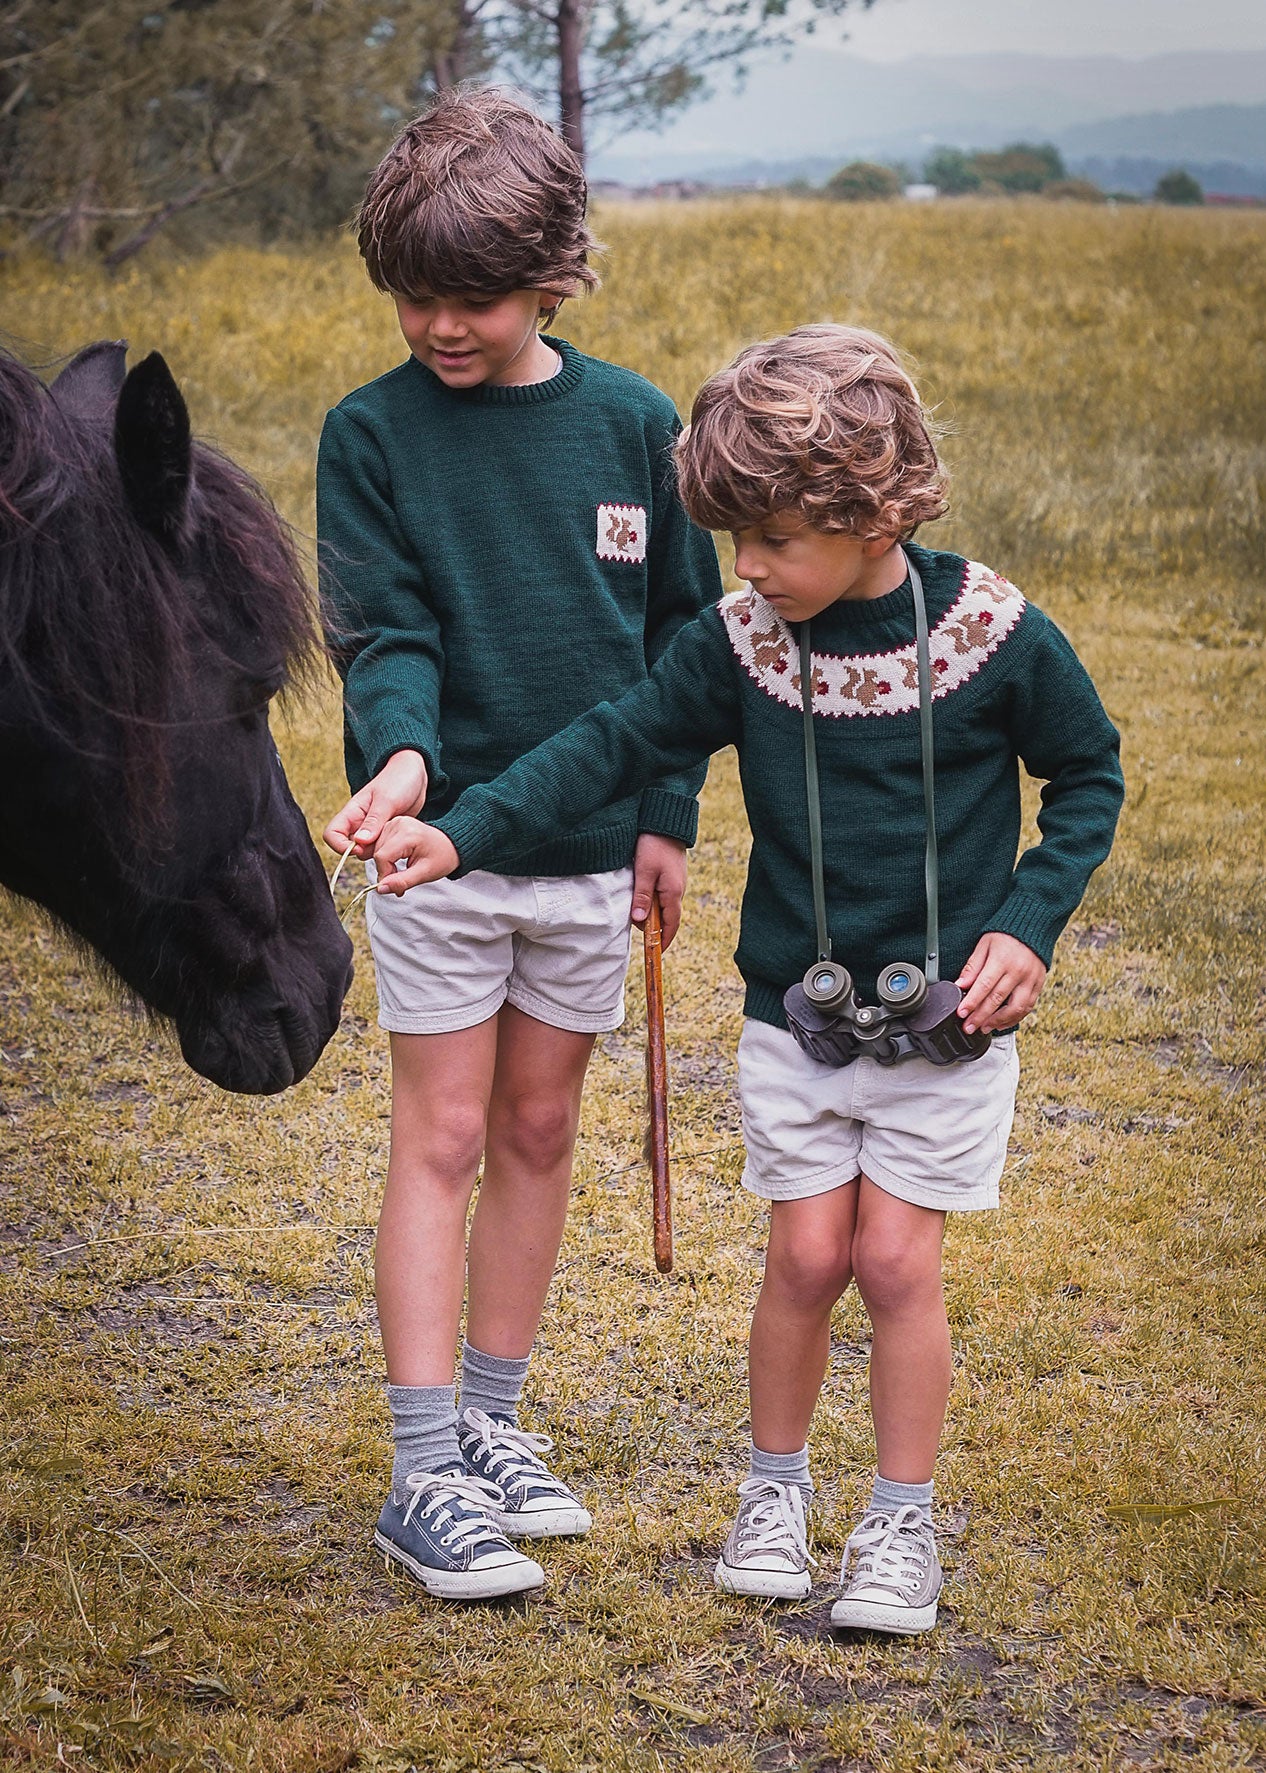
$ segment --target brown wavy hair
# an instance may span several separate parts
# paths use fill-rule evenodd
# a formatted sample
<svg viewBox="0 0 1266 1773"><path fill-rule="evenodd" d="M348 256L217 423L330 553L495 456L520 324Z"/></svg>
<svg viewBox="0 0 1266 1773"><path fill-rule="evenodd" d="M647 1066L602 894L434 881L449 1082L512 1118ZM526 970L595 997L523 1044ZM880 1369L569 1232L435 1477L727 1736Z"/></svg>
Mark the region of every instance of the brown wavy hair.
<svg viewBox="0 0 1266 1773"><path fill-rule="evenodd" d="M577 156L545 121L504 91L449 89L438 95L428 111L407 125L371 176L356 221L358 243L372 282L385 292L411 299L424 293L501 295L518 289L544 289L563 297L597 286L599 279L586 260L596 244L586 225L587 184Z"/></svg>
<svg viewBox="0 0 1266 1773"><path fill-rule="evenodd" d="M907 538L919 524L941 517L946 512L948 477L938 458L930 418L894 347L880 335L860 328L821 322L748 347L700 389L676 451L680 495L693 521L712 530L740 530L782 511L798 513L815 529L872 537Z"/></svg>

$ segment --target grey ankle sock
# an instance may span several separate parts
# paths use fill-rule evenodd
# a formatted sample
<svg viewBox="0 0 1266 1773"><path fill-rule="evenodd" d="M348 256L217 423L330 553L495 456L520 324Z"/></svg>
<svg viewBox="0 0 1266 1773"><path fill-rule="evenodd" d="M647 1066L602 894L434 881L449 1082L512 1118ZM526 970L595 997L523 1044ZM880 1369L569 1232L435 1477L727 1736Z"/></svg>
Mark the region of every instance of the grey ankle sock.
<svg viewBox="0 0 1266 1773"><path fill-rule="evenodd" d="M922 1484L904 1484L887 1479L876 1473L868 1512L882 1512L890 1515L903 1506L913 1505L919 1508L925 1522L928 1526L932 1526L932 1507L934 1488L932 1480Z"/></svg>
<svg viewBox="0 0 1266 1773"><path fill-rule="evenodd" d="M387 1384L386 1391L392 1417L394 1450L392 1480L392 1498L399 1505L409 1499L405 1479L414 1471L438 1471L463 1464L456 1437L455 1385L409 1386Z"/></svg>
<svg viewBox="0 0 1266 1773"><path fill-rule="evenodd" d="M517 1409L531 1357L516 1358L499 1357L485 1353L464 1341L462 1351L460 1401L463 1415L468 1408L475 1408L518 1425Z"/></svg>
<svg viewBox="0 0 1266 1773"><path fill-rule="evenodd" d="M806 1502L812 1499L814 1488L810 1474L807 1445L797 1452L786 1454L768 1453L752 1442L750 1452L749 1476L766 1479L783 1485L795 1483L803 1490Z"/></svg>

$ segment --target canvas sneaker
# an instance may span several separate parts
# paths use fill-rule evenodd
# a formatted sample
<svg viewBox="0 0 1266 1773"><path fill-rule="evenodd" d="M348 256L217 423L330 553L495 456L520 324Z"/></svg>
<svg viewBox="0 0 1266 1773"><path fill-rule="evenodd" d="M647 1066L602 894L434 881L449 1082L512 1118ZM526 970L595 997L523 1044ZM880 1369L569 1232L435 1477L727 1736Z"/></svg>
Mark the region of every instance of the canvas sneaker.
<svg viewBox="0 0 1266 1773"><path fill-rule="evenodd" d="M458 1426L458 1442L468 1471L485 1484L495 1498L491 1511L501 1531L509 1537L530 1539L588 1534L593 1518L569 1487L547 1467L541 1456L553 1448L551 1437L526 1431L505 1420L472 1407L464 1412Z"/></svg>
<svg viewBox="0 0 1266 1773"><path fill-rule="evenodd" d="M870 1511L847 1540L841 1572L842 1594L831 1610L831 1624L838 1628L865 1629L900 1634L912 1634L932 1630L937 1618L937 1600L942 1584L942 1572L937 1555L933 1531L918 1507L908 1504L891 1513Z"/></svg>
<svg viewBox="0 0 1266 1773"><path fill-rule="evenodd" d="M415 1472L406 1479L408 1500L398 1505L390 1496L384 1505L372 1541L389 1563L398 1565L434 1595L448 1599L477 1600L512 1594L540 1587L545 1582L543 1569L510 1544L491 1519L498 1500L497 1491L464 1471L456 1469L436 1473Z"/></svg>
<svg viewBox="0 0 1266 1773"><path fill-rule="evenodd" d="M765 1478L750 1477L739 1484L740 1507L714 1572L717 1587L734 1594L790 1599L807 1597L813 1585L809 1567L815 1563L807 1547L807 1522L804 1492L798 1484L781 1484Z"/></svg>

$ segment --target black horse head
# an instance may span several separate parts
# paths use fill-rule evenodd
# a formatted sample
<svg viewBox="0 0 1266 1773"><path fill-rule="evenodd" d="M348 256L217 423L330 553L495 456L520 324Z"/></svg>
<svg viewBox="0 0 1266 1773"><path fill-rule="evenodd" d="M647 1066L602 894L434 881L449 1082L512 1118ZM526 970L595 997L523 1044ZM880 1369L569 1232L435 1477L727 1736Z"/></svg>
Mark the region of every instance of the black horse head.
<svg viewBox="0 0 1266 1773"><path fill-rule="evenodd" d="M259 489L225 457L192 441L186 405L163 359L155 353L125 374L125 345L101 342L78 354L49 389L10 356L0 352L0 749L7 791L0 831L0 884L39 903L95 952L153 1012L174 1022L189 1065L225 1088L257 1093L280 1090L308 1073L335 1028L350 976L350 944L334 913L323 869L289 789L267 723L272 695L320 658L314 610L288 531Z"/></svg>

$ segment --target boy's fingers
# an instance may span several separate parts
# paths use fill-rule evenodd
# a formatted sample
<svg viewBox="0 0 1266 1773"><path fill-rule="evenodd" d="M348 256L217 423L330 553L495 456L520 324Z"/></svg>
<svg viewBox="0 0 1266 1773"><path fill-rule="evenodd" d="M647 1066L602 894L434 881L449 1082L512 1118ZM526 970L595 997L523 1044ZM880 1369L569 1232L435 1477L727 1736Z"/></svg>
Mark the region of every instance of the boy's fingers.
<svg viewBox="0 0 1266 1773"><path fill-rule="evenodd" d="M667 950L680 927L682 914L682 899L680 895L666 894L661 890L662 935L661 940L661 949Z"/></svg>
<svg viewBox="0 0 1266 1773"><path fill-rule="evenodd" d="M631 912L632 921L637 924L644 924L649 914L650 907L657 883L657 875L651 871L645 874L635 873Z"/></svg>
<svg viewBox="0 0 1266 1773"><path fill-rule="evenodd" d="M983 939L973 951L961 970L956 982L959 987L965 990L973 984L986 960L988 952L987 942Z"/></svg>

